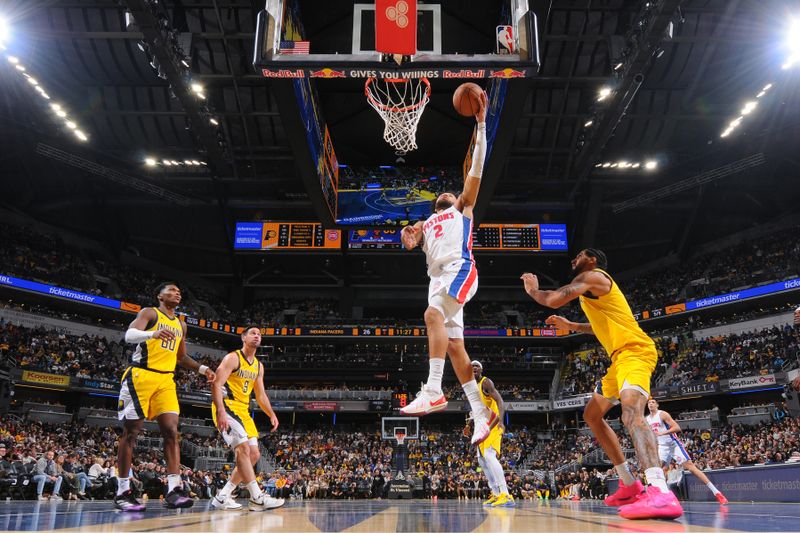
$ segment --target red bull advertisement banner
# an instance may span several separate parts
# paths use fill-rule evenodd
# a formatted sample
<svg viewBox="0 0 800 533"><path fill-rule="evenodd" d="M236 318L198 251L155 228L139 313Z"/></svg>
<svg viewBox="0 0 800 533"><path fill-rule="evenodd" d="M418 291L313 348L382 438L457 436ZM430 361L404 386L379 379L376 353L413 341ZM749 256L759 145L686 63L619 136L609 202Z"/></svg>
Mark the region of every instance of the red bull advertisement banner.
<svg viewBox="0 0 800 533"><path fill-rule="evenodd" d="M534 77L537 73L537 69L532 67L478 68L427 68L423 69L415 68L411 66L389 67L383 68L341 67L327 66L319 68L308 67L288 68L261 68L262 77L276 79L297 79L312 78L329 79L360 78L364 79L372 77L380 79L392 78L409 79L425 78L434 79L510 79Z"/></svg>

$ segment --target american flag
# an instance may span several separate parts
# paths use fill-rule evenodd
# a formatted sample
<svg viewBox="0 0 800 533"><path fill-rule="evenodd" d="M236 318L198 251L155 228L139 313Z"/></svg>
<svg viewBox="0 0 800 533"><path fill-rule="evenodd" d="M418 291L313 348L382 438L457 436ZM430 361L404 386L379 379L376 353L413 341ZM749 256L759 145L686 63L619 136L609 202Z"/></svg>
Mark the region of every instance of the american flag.
<svg viewBox="0 0 800 533"><path fill-rule="evenodd" d="M280 48L280 52L283 54L300 54L305 55L309 54L310 48L310 41L281 41Z"/></svg>

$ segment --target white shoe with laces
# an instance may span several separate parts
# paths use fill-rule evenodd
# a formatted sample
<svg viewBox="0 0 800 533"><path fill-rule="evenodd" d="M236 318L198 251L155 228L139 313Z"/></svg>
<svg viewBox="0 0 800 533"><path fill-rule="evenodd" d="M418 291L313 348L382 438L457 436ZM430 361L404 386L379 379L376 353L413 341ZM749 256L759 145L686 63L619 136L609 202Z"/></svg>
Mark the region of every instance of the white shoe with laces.
<svg viewBox="0 0 800 533"><path fill-rule="evenodd" d="M250 499L248 507L250 511L263 511L281 507L285 504L285 500L281 498L274 498L264 493L262 493L261 497L257 500Z"/></svg>
<svg viewBox="0 0 800 533"><path fill-rule="evenodd" d="M240 510L243 506L235 501L231 496L226 496L225 500L221 500L216 496L212 498L211 504L215 509L230 510Z"/></svg>
<svg viewBox="0 0 800 533"><path fill-rule="evenodd" d="M471 445L478 445L485 441L490 434L492 429L498 424L499 420L498 416L492 411L486 409L485 412L475 416L475 420L474 429L471 441Z"/></svg>
<svg viewBox="0 0 800 533"><path fill-rule="evenodd" d="M420 416L443 410L447 408L448 402L441 390L437 391L429 388L424 384L421 390L413 401L399 411L402 415L413 416Z"/></svg>

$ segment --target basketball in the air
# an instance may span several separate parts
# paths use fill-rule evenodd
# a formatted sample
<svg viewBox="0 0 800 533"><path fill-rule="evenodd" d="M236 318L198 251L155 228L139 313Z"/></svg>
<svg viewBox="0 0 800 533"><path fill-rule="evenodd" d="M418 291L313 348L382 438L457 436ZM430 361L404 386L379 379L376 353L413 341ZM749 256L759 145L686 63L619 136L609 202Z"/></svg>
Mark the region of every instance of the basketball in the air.
<svg viewBox="0 0 800 533"><path fill-rule="evenodd" d="M453 95L453 105L457 112L463 116L474 116L480 111L482 90L481 87L474 83L468 82L460 85L455 91Z"/></svg>

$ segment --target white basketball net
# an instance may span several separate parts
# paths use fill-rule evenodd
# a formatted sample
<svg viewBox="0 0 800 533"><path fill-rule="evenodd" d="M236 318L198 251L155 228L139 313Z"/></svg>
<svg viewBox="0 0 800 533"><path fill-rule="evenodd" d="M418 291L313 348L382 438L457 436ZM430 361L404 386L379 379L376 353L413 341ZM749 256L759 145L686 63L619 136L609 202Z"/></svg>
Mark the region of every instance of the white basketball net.
<svg viewBox="0 0 800 533"><path fill-rule="evenodd" d="M429 100L431 90L429 81L425 78L413 79L386 79L368 78L365 87L365 92L368 102L379 114L383 118L385 125L383 137L385 141L393 147L399 156L417 148L416 135L419 122L423 112Z"/></svg>

